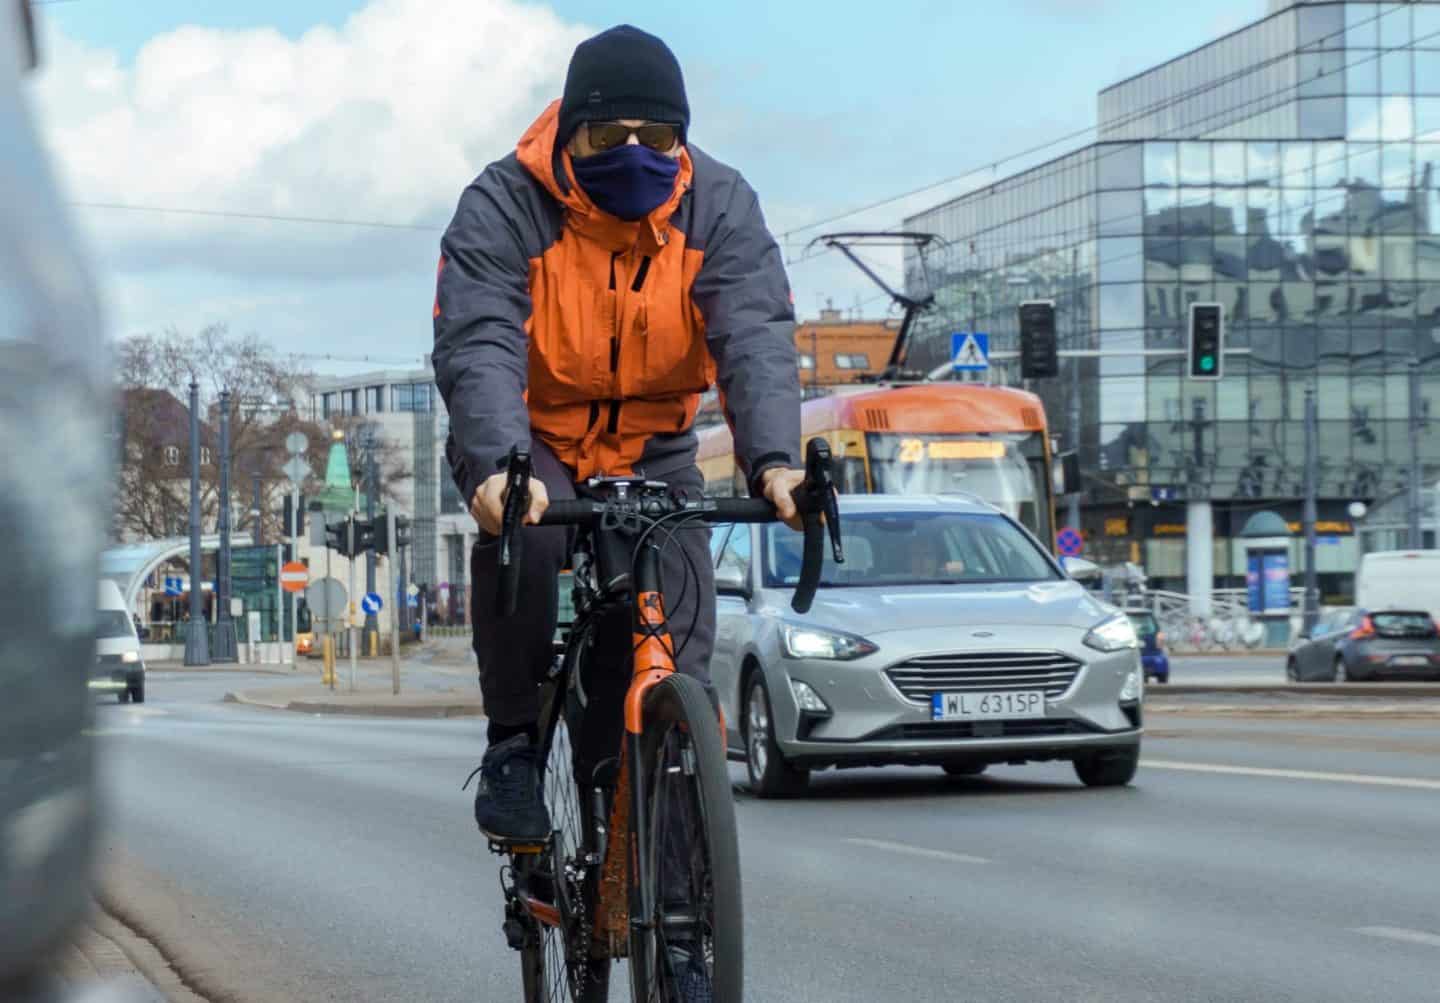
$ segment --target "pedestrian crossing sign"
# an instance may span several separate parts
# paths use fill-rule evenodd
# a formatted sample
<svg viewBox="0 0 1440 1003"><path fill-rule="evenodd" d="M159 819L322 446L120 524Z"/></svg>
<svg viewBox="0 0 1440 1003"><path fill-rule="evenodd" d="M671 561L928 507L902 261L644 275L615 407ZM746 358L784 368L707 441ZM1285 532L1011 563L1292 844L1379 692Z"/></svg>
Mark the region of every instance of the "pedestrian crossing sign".
<svg viewBox="0 0 1440 1003"><path fill-rule="evenodd" d="M989 360L988 333L957 332L952 334L952 365L956 372L983 372L989 369Z"/></svg>

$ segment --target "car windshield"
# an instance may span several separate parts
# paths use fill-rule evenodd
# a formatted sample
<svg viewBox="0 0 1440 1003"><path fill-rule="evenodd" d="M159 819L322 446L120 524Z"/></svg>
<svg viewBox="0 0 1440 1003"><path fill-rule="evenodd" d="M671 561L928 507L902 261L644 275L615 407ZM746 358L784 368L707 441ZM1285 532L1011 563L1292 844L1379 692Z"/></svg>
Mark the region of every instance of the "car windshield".
<svg viewBox="0 0 1440 1003"><path fill-rule="evenodd" d="M820 587L834 587L1050 581L1061 577L1041 551L1015 524L1001 514L949 512L846 512L842 518L845 564L825 563ZM802 536L780 525L765 528L764 575L766 587L791 587L798 583L802 560Z"/></svg>
<svg viewBox="0 0 1440 1003"><path fill-rule="evenodd" d="M96 636L101 639L116 638L133 636L133 625L127 614L123 610L103 609L98 611Z"/></svg>
<svg viewBox="0 0 1440 1003"><path fill-rule="evenodd" d="M1371 619L1377 633L1386 636L1429 637L1436 635L1436 625L1430 616L1423 612L1384 612L1372 614Z"/></svg>

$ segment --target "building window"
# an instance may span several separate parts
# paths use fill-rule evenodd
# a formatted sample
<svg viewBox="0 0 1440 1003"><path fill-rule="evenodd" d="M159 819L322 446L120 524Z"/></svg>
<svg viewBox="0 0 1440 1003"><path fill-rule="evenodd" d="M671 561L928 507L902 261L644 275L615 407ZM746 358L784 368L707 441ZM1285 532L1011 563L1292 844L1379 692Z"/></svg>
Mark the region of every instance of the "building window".
<svg viewBox="0 0 1440 1003"><path fill-rule="evenodd" d="M411 412L430 412L432 408L432 400L431 395L432 385L428 383L412 383L410 384L396 384L392 386L393 410Z"/></svg>
<svg viewBox="0 0 1440 1003"><path fill-rule="evenodd" d="M366 413L371 414L385 412L384 391L384 386L372 386L366 388L365 393Z"/></svg>
<svg viewBox="0 0 1440 1003"><path fill-rule="evenodd" d="M815 367L815 356L808 354L800 354L798 360L800 369L805 370L813 370Z"/></svg>
<svg viewBox="0 0 1440 1003"><path fill-rule="evenodd" d="M466 509L462 501L459 489L449 472L448 465L441 471L440 480L440 513L445 514L465 514Z"/></svg>
<svg viewBox="0 0 1440 1003"><path fill-rule="evenodd" d="M337 414L337 396L333 391L322 395L321 412L321 418L328 419Z"/></svg>
<svg viewBox="0 0 1440 1003"><path fill-rule="evenodd" d="M836 367L840 369L853 370L861 370L869 368L868 354L856 353L849 354L837 353L834 358Z"/></svg>
<svg viewBox="0 0 1440 1003"><path fill-rule="evenodd" d="M360 408L360 393L358 388L342 391L343 413L348 416L357 415L361 413Z"/></svg>
<svg viewBox="0 0 1440 1003"><path fill-rule="evenodd" d="M163 452L163 456L165 465L170 466L178 466L180 459L180 449L176 446L165 446Z"/></svg>

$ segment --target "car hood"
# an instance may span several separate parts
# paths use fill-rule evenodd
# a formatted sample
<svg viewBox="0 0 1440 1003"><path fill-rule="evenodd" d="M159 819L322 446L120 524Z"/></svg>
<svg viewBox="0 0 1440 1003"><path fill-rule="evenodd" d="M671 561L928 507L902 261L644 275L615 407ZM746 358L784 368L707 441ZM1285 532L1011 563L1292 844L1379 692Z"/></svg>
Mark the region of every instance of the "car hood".
<svg viewBox="0 0 1440 1003"><path fill-rule="evenodd" d="M810 611L802 617L789 608L789 593L775 606L782 618L869 636L897 631L936 627L1029 625L1087 630L1116 610L1093 597L1080 584L1070 581L1021 584L911 586L902 588L866 587L821 589Z"/></svg>

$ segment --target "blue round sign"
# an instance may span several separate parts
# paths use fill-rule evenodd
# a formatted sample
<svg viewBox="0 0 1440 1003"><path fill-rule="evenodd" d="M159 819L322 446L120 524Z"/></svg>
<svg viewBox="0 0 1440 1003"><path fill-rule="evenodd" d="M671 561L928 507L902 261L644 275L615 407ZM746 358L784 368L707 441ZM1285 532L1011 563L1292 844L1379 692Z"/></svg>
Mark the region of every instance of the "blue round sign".
<svg viewBox="0 0 1440 1003"><path fill-rule="evenodd" d="M1082 533L1077 529L1070 527L1065 527L1058 532L1056 538L1057 549L1063 556L1078 556L1084 548L1084 538Z"/></svg>
<svg viewBox="0 0 1440 1003"><path fill-rule="evenodd" d="M371 592L366 594L360 603L363 611L368 614L378 613L384 604L379 594Z"/></svg>

